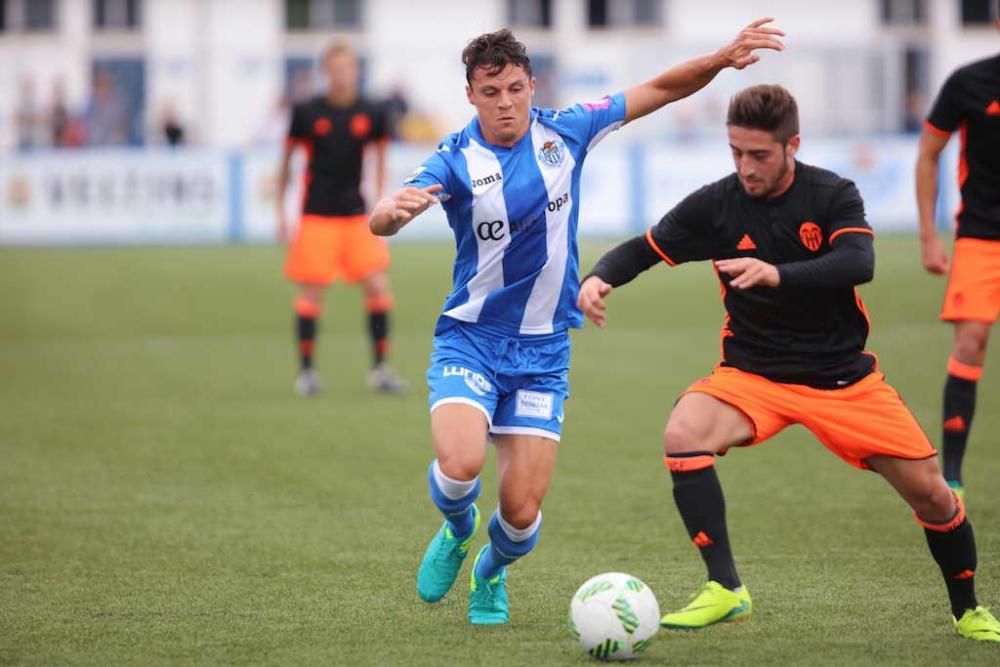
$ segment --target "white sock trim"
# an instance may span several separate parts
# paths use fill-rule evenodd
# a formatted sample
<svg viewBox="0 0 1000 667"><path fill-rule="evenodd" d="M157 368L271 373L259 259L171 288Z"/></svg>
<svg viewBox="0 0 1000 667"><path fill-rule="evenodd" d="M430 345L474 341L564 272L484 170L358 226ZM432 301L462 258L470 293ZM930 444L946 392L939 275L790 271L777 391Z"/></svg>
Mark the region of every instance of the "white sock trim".
<svg viewBox="0 0 1000 667"><path fill-rule="evenodd" d="M498 506L496 513L499 525L508 538L515 542L522 542L527 540L538 532L542 519L542 514L540 510L533 522L528 526L522 529L517 528L506 521L503 517L499 507Z"/></svg>
<svg viewBox="0 0 1000 667"><path fill-rule="evenodd" d="M457 500L469 494L473 489L478 479L478 476L468 481L455 480L446 476L441 470L438 460L436 458L433 463L433 474L435 482L444 495L451 500Z"/></svg>

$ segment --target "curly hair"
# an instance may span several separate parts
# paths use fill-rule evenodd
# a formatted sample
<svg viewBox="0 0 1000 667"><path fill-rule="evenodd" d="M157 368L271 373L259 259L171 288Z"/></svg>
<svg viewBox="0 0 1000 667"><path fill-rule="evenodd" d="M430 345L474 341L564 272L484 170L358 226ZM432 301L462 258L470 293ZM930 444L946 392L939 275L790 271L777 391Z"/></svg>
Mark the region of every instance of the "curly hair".
<svg viewBox="0 0 1000 667"><path fill-rule="evenodd" d="M466 74L467 82L471 83L474 72L479 67L486 68L488 74L496 75L508 65L523 67L529 78L532 74L530 60L526 51L525 45L516 39L509 29L505 28L491 33L485 33L469 41L462 53L462 61L466 68Z"/></svg>

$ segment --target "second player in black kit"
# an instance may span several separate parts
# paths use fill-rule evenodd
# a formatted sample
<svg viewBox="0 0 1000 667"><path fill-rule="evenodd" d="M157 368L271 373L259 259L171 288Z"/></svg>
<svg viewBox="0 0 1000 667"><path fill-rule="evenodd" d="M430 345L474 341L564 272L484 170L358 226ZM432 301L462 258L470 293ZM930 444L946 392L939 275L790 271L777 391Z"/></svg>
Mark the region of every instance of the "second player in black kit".
<svg viewBox="0 0 1000 667"><path fill-rule="evenodd" d="M1000 54L961 66L949 76L940 91L924 124L916 167L916 190L919 213L922 263L931 274L948 274L948 282L940 318L954 325L953 339L944 386L941 424L944 473L950 485L963 494L962 464L976 409L978 384L982 376L991 329L1000 314L1000 58ZM938 190L941 154L953 133L958 133L960 145L958 176L961 203L955 215L955 243L950 257L936 227Z"/></svg>
<svg viewBox="0 0 1000 667"><path fill-rule="evenodd" d="M732 97L727 115L727 132L736 172L689 195L645 233L605 253L580 287L579 306L597 326L605 326L606 297L661 261L671 264L712 259L721 284L726 316L722 331L722 360L710 375L693 382L673 406L663 436L664 464L672 480L674 500L688 534L706 565L708 580L683 609L665 615L660 622L666 628L691 629L748 618L754 609L750 595L737 570L729 541L724 495L715 469L716 457L735 447L761 444L791 425L803 425L829 450L853 467L879 472L912 508L947 587L956 633L971 640L1000 641L1000 623L976 599L974 585L977 560L974 535L960 498L950 490L939 470L934 449L897 392L876 367L875 357L864 350L870 323L856 286L870 281L874 273L873 233L865 218L863 203L855 185L835 173L794 160L800 143L797 103L781 86L760 85L747 88Z"/></svg>
<svg viewBox="0 0 1000 667"><path fill-rule="evenodd" d="M367 210L360 190L365 145L371 142L385 140L388 135L384 111L380 106L364 98L358 98L347 107L332 105L325 96L318 96L294 106L288 138L301 142L308 152L307 185L302 213L323 216L350 216L366 214Z"/></svg>
<svg viewBox="0 0 1000 667"><path fill-rule="evenodd" d="M803 384L819 388L835 388L850 385L874 370L874 357L863 352L869 326L864 306L847 277L856 276L864 283L871 278L873 264L872 233L865 219L863 203L854 184L829 171L797 162L792 188L775 199L750 198L735 174L706 186L687 197L645 234L622 247L622 255L607 255L592 271L616 284L631 270L648 268L661 261L671 263L752 256L779 267L780 287L770 290L729 290L729 276L720 275L728 317L723 333L723 364L761 375L775 382Z"/></svg>
<svg viewBox="0 0 1000 667"><path fill-rule="evenodd" d="M277 207L278 236L289 244L284 274L299 286L294 303L296 340L299 348L300 369L295 381L295 392L308 397L322 392L322 384L314 366L314 354L326 288L339 280L361 286L372 347L372 365L367 385L376 391L394 393L402 390L404 385L387 364L390 343L389 325L393 299L387 274L391 258L385 240L375 237L369 230L361 185L366 148L373 156L375 197L379 199L386 169L386 141L389 134L384 110L358 94L359 69L356 55L345 43L333 43L323 52L322 61L328 84L323 94L294 106L285 148L279 167ZM294 232L286 217L284 195L290 181L289 166L293 150L303 149L307 158L299 223Z"/></svg>

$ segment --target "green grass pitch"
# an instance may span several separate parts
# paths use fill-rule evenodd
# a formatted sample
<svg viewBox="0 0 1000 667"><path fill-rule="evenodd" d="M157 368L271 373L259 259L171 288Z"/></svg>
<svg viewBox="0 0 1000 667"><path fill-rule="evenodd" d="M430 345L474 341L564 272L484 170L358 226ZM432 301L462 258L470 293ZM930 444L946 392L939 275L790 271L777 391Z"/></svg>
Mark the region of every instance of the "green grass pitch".
<svg viewBox="0 0 1000 667"><path fill-rule="evenodd" d="M589 576L612 569L638 575L653 587L664 610L680 606L703 579L702 565L677 516L661 461L661 431L671 403L689 382L710 371L718 356L721 315L717 285L709 265L654 269L610 298L609 329L576 331L566 427L537 552L510 569L511 625L473 630L464 621L468 568L443 604L424 606L415 595L415 572L424 547L440 521L426 494L425 471L431 456L424 375L436 313L449 286L452 249L442 245L394 245L394 365L412 384L406 397L376 397L362 388L369 357L359 293L339 286L329 294L317 355L328 393L312 401L293 396L292 289L280 276L281 254L276 248L1 249L0 259L0 664L581 665L589 662L568 635L565 624L571 593ZM953 633L943 584L912 514L881 479L842 464L798 426L752 451L735 451L719 462L738 566L755 599L750 622L693 633L659 634L641 664L901 664L999 664L1000 648L959 640ZM921 271L915 238L880 237L876 282L862 290L875 324L870 347L935 443L950 329L936 319L944 282ZM1000 607L1000 376L993 358L980 385L978 410L966 462L969 512L978 534L980 601ZM484 472L482 508L494 509L495 477L492 459ZM583 245L582 266L587 270L607 243Z"/></svg>

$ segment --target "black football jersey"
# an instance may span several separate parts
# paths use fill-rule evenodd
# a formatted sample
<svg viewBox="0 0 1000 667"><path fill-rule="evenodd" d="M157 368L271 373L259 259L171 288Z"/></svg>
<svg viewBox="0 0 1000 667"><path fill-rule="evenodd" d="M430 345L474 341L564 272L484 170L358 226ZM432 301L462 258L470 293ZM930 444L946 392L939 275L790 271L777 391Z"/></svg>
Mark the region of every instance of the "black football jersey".
<svg viewBox="0 0 1000 667"><path fill-rule="evenodd" d="M324 216L348 216L365 214L366 208L360 188L364 147L367 143L384 139L387 135L385 114L381 108L361 97L348 107L336 107L324 97L318 96L308 101L294 106L288 135L289 141L303 145L308 153L303 213Z"/></svg>
<svg viewBox="0 0 1000 667"><path fill-rule="evenodd" d="M689 195L647 232L647 240L660 257L671 264L700 260L753 257L775 265L812 259L831 251L831 243L844 234L873 234L865 218L863 202L854 183L826 170L797 162L792 188L775 199L755 199L746 194L735 173ZM722 329L723 365L760 375L776 382L802 384L820 388L837 388L852 384L874 370L875 358L864 350L870 324L865 307L854 287L825 288L781 285L776 288L761 286L742 290L729 287L730 275L719 274L727 317Z"/></svg>
<svg viewBox="0 0 1000 667"><path fill-rule="evenodd" d="M1000 54L959 68L947 80L938 95L927 120L928 129L944 136L959 131L960 149L958 180L962 201L956 217L956 237L1000 240Z"/></svg>

